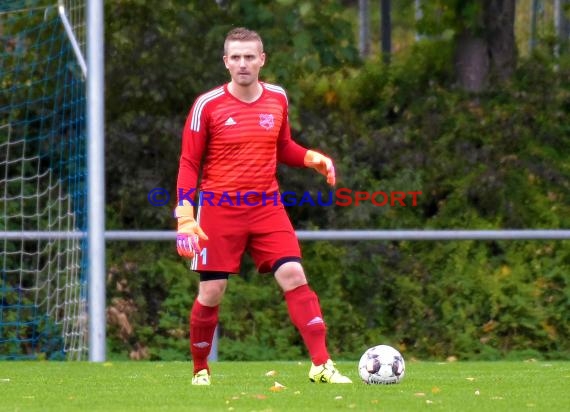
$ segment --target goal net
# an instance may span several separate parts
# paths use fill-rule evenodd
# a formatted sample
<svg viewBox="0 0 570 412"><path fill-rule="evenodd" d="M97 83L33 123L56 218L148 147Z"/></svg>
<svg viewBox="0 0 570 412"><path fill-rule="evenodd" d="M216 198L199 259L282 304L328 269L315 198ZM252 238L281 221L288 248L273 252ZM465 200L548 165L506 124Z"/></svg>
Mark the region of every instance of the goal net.
<svg viewBox="0 0 570 412"><path fill-rule="evenodd" d="M85 28L85 0L1 0L0 5L0 311L0 359L85 359L87 352L87 298L85 238L80 235L86 231L86 137L85 116L86 110Z"/></svg>

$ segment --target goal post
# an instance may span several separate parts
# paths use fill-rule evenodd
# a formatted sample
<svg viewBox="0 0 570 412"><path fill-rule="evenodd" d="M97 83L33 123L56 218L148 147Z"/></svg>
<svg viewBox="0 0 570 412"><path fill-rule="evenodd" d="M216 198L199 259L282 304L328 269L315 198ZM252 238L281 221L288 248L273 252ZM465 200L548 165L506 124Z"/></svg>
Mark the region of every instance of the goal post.
<svg viewBox="0 0 570 412"><path fill-rule="evenodd" d="M87 58L88 64L87 91L87 136L89 140L88 151L88 217L88 228L89 288L88 292L90 305L89 310L89 360L93 362L103 362L106 358L106 334L105 251L105 174L104 141L104 40L103 28L104 14L103 0L87 0Z"/></svg>
<svg viewBox="0 0 570 412"><path fill-rule="evenodd" d="M104 339L104 291L97 291L97 304L92 301L91 282L98 288L104 287L104 259L100 252L101 240L91 235L90 226L102 222L100 210L93 223L91 213L93 199L99 200L98 192L92 193L91 183L99 185L95 190L104 191L100 175L104 170L102 162L102 114L96 113L91 121L91 100L101 101L95 108L102 112L102 73L94 76L98 90L90 95L90 81L86 76L89 64L87 37L88 13L91 8L101 10L96 25L103 26L101 0L3 0L0 4L0 173L0 232L21 234L0 238L0 359L63 359L82 360L91 355L92 328L99 339L94 351L101 351L101 334ZM102 72L102 27L97 32L98 44L93 52ZM94 264L99 273L92 273L91 242L98 248L100 262ZM87 314L96 307L100 316L103 305L103 318L95 320ZM87 171L88 166L100 168L93 179ZM33 236L38 233L60 233L56 236ZM101 123L92 130L88 128L95 122ZM103 327L91 328L94 321Z"/></svg>

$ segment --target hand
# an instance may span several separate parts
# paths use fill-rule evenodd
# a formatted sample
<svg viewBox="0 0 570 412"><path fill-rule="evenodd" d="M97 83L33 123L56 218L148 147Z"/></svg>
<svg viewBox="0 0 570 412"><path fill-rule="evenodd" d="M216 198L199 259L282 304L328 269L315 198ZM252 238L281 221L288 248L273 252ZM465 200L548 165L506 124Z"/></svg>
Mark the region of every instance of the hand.
<svg viewBox="0 0 570 412"><path fill-rule="evenodd" d="M199 244L199 239L208 240L208 236L204 232L194 218L194 212L193 207L187 204L182 205L177 207L175 211L175 216L178 220L177 249L178 254L183 257L192 258L201 252L201 248Z"/></svg>
<svg viewBox="0 0 570 412"><path fill-rule="evenodd" d="M206 240L209 238L194 219L190 217L179 217L178 220L177 247L177 251L180 256L189 258L193 258L196 254L200 254L201 250L199 243L199 239Z"/></svg>
<svg viewBox="0 0 570 412"><path fill-rule="evenodd" d="M306 167L310 167L314 169L321 174L325 176L329 185L334 186L336 182L335 168L331 159L317 152L312 150L308 150L306 154L304 159L304 163Z"/></svg>

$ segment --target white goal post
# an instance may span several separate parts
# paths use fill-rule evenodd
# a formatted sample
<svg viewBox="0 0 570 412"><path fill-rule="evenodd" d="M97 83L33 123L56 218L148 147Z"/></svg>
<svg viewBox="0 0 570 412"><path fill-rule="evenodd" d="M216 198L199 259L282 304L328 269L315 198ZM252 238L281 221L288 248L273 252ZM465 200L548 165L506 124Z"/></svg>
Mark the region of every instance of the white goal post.
<svg viewBox="0 0 570 412"><path fill-rule="evenodd" d="M88 271L89 287L89 360L93 362L103 362L106 358L106 347L105 272L105 179L104 136L104 15L103 0L87 0L87 69L89 74L87 78L87 123L88 151L88 252L89 267Z"/></svg>

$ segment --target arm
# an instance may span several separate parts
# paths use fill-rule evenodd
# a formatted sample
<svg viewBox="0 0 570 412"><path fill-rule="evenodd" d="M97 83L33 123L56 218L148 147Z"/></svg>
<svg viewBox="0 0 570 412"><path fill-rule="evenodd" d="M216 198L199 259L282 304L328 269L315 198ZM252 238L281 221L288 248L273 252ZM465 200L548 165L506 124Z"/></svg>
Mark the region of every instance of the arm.
<svg viewBox="0 0 570 412"><path fill-rule="evenodd" d="M194 200L197 186L199 170L206 146L207 136L206 117L203 110L201 112L199 125L193 121L196 103L192 108L185 124L182 136L182 146L177 183L177 204L174 214L178 224L177 245L177 250L180 256L193 258L196 253L200 253L201 249L198 243L199 239L207 240L208 238L196 221L194 217Z"/></svg>
<svg viewBox="0 0 570 412"><path fill-rule="evenodd" d="M193 106L187 118L182 135L182 141L177 183L177 207L182 202L190 197L193 199L196 193L199 172L203 156L206 149L207 136L206 117L202 115L200 121L200 127L195 126L193 131L192 121L194 114L195 106Z"/></svg>
<svg viewBox="0 0 570 412"><path fill-rule="evenodd" d="M301 167L305 166L304 159L308 150L292 140L290 133L289 125L287 122L286 126L282 127L277 143L277 161L292 167Z"/></svg>
<svg viewBox="0 0 570 412"><path fill-rule="evenodd" d="M290 132L286 102L284 120L279 136L277 144L277 161L293 167L310 167L326 177L329 185L334 186L336 182L335 170L332 160L324 155L315 151L306 149L292 140Z"/></svg>

